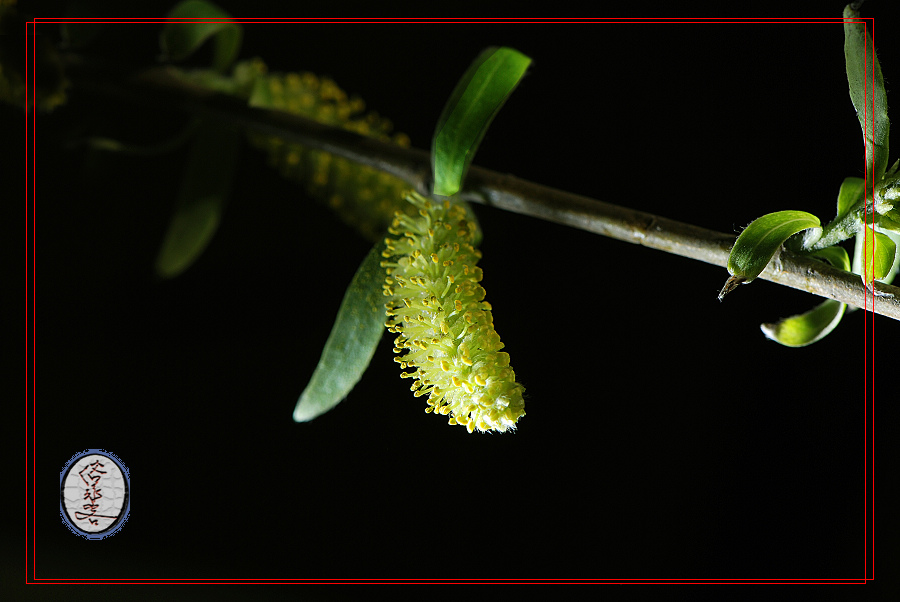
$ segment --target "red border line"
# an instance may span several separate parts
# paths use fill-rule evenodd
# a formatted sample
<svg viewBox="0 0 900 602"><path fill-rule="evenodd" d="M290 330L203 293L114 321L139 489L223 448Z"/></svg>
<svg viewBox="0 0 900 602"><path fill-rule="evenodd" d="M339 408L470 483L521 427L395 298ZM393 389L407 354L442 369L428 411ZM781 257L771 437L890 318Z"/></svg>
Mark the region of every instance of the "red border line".
<svg viewBox="0 0 900 602"><path fill-rule="evenodd" d="M866 397L866 439L868 443L871 432L872 464L866 463L866 509L865 516L872 519L866 522L866 577L875 576L874 553L870 564L868 550L874 551L875 543L875 506L875 473L869 474L875 461L875 434L874 430L875 398L875 287L874 274L872 274L872 314L863 313L869 324L869 328L866 332L871 333L865 355L866 377L865 381L869 388L869 393ZM864 44L864 71L871 69L873 86L875 82L875 20L870 18L864 20L872 32L872 51L871 68L869 62L869 44ZM869 110L867 95L872 95L872 140L875 140L875 89L868 90L868 78L863 78L863 87L864 109ZM872 243L872 265L874 271L875 259L875 245ZM869 182L869 174L865 174L864 190L868 190ZM875 216L873 212L872 217L872 232L875 233ZM871 183L873 200L875 195L875 181ZM865 223L865 211L862 218ZM871 384L868 378L871 373ZM868 232L864 231L864 238Z"/></svg>
<svg viewBox="0 0 900 602"><path fill-rule="evenodd" d="M57 585L193 585L210 585L226 583L238 585L259 585L296 584L319 585L366 584L441 584L451 585L474 584L482 585L493 584L535 584L539 585L586 584L621 584L642 585L653 584L686 585L786 585L800 584L821 585L863 585L869 580L863 579L463 579L349 579L154 579L115 579L74 581L66 579L41 579L40 584Z"/></svg>
<svg viewBox="0 0 900 602"><path fill-rule="evenodd" d="M36 562L36 471L36 429L35 425L36 413L36 280L36 247L35 243L36 233L36 129L35 109L36 105L35 69L36 59L36 24L26 22L26 47L25 51L26 63L25 85L26 103L26 129L30 135L31 147L31 162L26 152L26 183L28 179L27 169L31 169L31 274L31 318L32 336L31 340L32 364L32 407L31 434L32 484L32 567ZM31 30L31 65L28 64L29 54L29 25ZM29 75L31 79L31 87L29 87ZM28 558L26 547L26 567ZM28 432L26 417L26 433ZM29 147L26 139L26 149ZM30 113L31 119L27 119ZM28 489L26 485L26 497ZM28 95L31 91L30 100Z"/></svg>
<svg viewBox="0 0 900 602"><path fill-rule="evenodd" d="M25 130L25 154L26 164L25 177L26 209L26 314L26 400L25 421L26 435L25 439L26 475L25 490L26 494L25 531L25 550L26 582L28 578L29 529L28 502L27 498L29 489L28 458L30 449L29 432L29 414L30 398L29 391L34 391L34 382L29 382L29 360L32 367L35 363L32 341L36 340L32 319L33 311L30 300L34 298L33 290L29 291L29 284L34 282L31 273L32 260L34 252L30 245L32 238L30 231L30 216L35 212L29 207L30 189L29 175L30 169L29 154L30 130L26 111ZM24 55L26 60L24 76L25 80L25 106L28 107L30 98L29 94L28 79L31 71L29 67L28 52L29 27L34 28L34 23L26 23L25 51ZM34 501L35 497L32 493L32 516L35 516Z"/></svg>
<svg viewBox="0 0 900 602"><path fill-rule="evenodd" d="M810 23L831 24L844 19L837 17L783 18L670 18L607 18L603 19L583 18L448 18L390 18L386 17L358 18L293 18L289 19L271 18L191 18L187 17L171 18L153 18L145 17L123 18L60 18L36 17L33 22L42 24L79 23L109 23L122 24L137 23L152 24L204 22L220 22L280 24L483 24L671 24L792 24Z"/></svg>
<svg viewBox="0 0 900 602"><path fill-rule="evenodd" d="M864 573L868 581L874 579L874 348L875 294L873 277L872 291L864 288L863 338L864 342L864 472ZM871 74L871 82L875 82L875 60L870 60L869 56L875 58L874 41L874 19L857 17L847 21L854 22L861 22L872 31L871 52L868 43L864 43L864 79L863 120L864 127L868 127L871 115L871 137L875 140L875 89L869 90L867 73ZM870 180L867 156L864 160L864 191L867 198L874 195L875 182ZM864 211L864 249L869 240L868 234L870 225L866 211ZM867 262L863 261L863 280L866 284L869 280ZM875 248L873 243L871 259L874 267ZM874 233L874 213L870 224ZM869 460L870 452L872 460L870 465ZM871 299L871 311L869 304Z"/></svg>
<svg viewBox="0 0 900 602"><path fill-rule="evenodd" d="M874 297L870 317L868 309L868 292L864 304L864 457L865 477L864 548L864 578L775 578L594 579L590 578L558 579L310 579L284 578L258 579L239 578L227 579L80 579L38 578L36 564L36 316L36 83L36 25L67 23L160 23L205 21L214 22L224 20L215 18L169 19L155 17L135 18L37 18L26 23L25 81L26 95L26 217L26 510L29 490L31 494L31 520L26 516L26 584L276 584L295 583L318 584L361 583L386 583L486 584L499 583L560 584L593 583L628 584L866 584L874 579ZM493 23L552 24L789 24L846 22L842 17L814 17L810 18L635 18L613 19L525 18L492 19L458 18L434 19L406 18L309 18L299 19L237 18L229 20L237 23L318 24L382 23ZM27 375L29 318L30 322L32 371L30 392ZM874 57L874 17L858 18L871 26ZM868 101L868 89L864 86L864 124ZM31 407L31 439L29 448L28 403ZM31 300L27 280L31 276ZM869 369L870 345L872 361L871 373ZM873 459L871 466L867 459L870 451ZM28 468L29 450L31 462L30 476ZM868 190L868 172L864 186ZM870 67L866 57L865 70ZM863 55L868 58L868 46ZM874 80L874 60L871 66ZM29 191L29 168L31 179Z"/></svg>

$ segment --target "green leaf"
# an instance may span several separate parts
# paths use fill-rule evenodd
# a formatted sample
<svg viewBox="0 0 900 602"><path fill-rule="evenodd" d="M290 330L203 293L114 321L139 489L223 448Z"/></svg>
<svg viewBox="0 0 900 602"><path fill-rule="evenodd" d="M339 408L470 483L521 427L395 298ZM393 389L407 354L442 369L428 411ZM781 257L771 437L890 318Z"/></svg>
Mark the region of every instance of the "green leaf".
<svg viewBox="0 0 900 602"><path fill-rule="evenodd" d="M859 12L847 5L843 11L845 40L844 46L846 66L851 99L855 108L864 135L866 154L866 176L870 187L881 181L887 167L889 124L886 97L881 69L877 58L872 40L867 34L864 21L859 18Z"/></svg>
<svg viewBox="0 0 900 602"><path fill-rule="evenodd" d="M800 347L808 345L821 339L831 332L840 322L847 308L846 304L830 299L823 302L808 312L783 319L775 323L762 324L761 329L767 338L789 347ZM840 269L849 271L851 266L847 251L841 247L835 246L815 251L810 255L821 259Z"/></svg>
<svg viewBox="0 0 900 602"><path fill-rule="evenodd" d="M864 179L856 177L846 177L841 185L837 201L837 209L836 220L844 217L851 208L863 197L864 191Z"/></svg>
<svg viewBox="0 0 900 602"><path fill-rule="evenodd" d="M896 252L896 245L890 237L865 226L864 237L862 248L862 275L863 282L871 291L873 280L880 280L889 274L894 263Z"/></svg>
<svg viewBox="0 0 900 602"><path fill-rule="evenodd" d="M851 263L847 251L843 247L836 246L818 250L810 254L810 256L820 258L834 266L845 271L851 271Z"/></svg>
<svg viewBox="0 0 900 602"><path fill-rule="evenodd" d="M884 215L875 214L874 219L877 227L884 231L889 231L897 233L900 233L900 212L896 212L892 211Z"/></svg>
<svg viewBox="0 0 900 602"><path fill-rule="evenodd" d="M164 27L160 39L161 50L167 59L177 61L183 60L192 54L208 39L214 39L213 63L212 68L223 73L231 64L237 56L241 45L242 27L231 20L231 16L216 5L202 0L187 0L174 7L167 17L181 19L193 19L179 22L167 22ZM200 19L211 19L204 22Z"/></svg>
<svg viewBox="0 0 900 602"><path fill-rule="evenodd" d="M776 323L762 324L761 329L767 338L789 347L802 347L818 341L831 332L841 320L846 308L846 304L829 299L808 312L783 319Z"/></svg>
<svg viewBox="0 0 900 602"><path fill-rule="evenodd" d="M178 275L190 267L207 247L219 224L224 205L231 191L234 170L242 137L241 132L206 122L201 122L190 149L174 213L170 222L155 264L157 274L165 278L170 278Z"/></svg>
<svg viewBox="0 0 900 602"><path fill-rule="evenodd" d="M805 241L801 248L806 250L827 248L838 244L844 240L854 236L859 230L861 226L860 214L864 204L864 179L856 177L847 177L842 183L838 195L836 217L824 227L822 235L814 241Z"/></svg>
<svg viewBox="0 0 900 602"><path fill-rule="evenodd" d="M860 230L856 235L856 245L853 250L853 267L851 271L855 274L863 274L863 243L866 239L865 230ZM889 284L893 282L898 270L900 267L900 259L895 256L894 264L886 275L880 280L886 284ZM900 247L900 233L888 231L883 233L893 241L895 247ZM849 311L856 311L856 307L852 306ZM878 232L878 225L874 227Z"/></svg>
<svg viewBox="0 0 900 602"><path fill-rule="evenodd" d="M361 378L373 356L384 329L385 313L383 292L384 270L381 266L385 244L381 242L373 247L361 264L348 287L318 364L307 386L302 393L294 410L293 419L298 422L309 421L331 409L343 400Z"/></svg>
<svg viewBox="0 0 900 602"><path fill-rule="evenodd" d="M863 268L862 262L863 254L862 248L865 236L865 231L861 228L857 233L854 240L854 252L852 262L851 272L857 274L862 274Z"/></svg>
<svg viewBox="0 0 900 602"><path fill-rule="evenodd" d="M730 253L727 266L731 276L719 294L720 300L740 284L751 282L762 272L785 241L796 233L808 229L815 229L821 232L820 222L817 217L807 212L787 210L765 215L753 221L738 237Z"/></svg>
<svg viewBox="0 0 900 602"><path fill-rule="evenodd" d="M526 55L507 47L492 47L483 51L472 64L458 83L439 118L432 145L432 164L434 179L434 191L435 195L450 196L457 193L461 187L464 176L489 125L504 103L520 81L531 61Z"/></svg>
<svg viewBox="0 0 900 602"><path fill-rule="evenodd" d="M885 172L885 177L894 177L900 169L900 159L899 159Z"/></svg>
<svg viewBox="0 0 900 602"><path fill-rule="evenodd" d="M895 253L895 258L892 266L890 270L880 281L886 284L891 284L900 269L900 232L894 231L885 231L884 234L891 239L897 249Z"/></svg>

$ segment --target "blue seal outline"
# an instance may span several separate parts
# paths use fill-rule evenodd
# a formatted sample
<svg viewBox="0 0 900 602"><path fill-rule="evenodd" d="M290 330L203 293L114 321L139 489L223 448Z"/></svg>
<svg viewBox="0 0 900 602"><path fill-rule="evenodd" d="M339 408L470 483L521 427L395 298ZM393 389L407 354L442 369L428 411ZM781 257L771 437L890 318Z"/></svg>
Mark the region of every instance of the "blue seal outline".
<svg viewBox="0 0 900 602"><path fill-rule="evenodd" d="M88 449L73 456L65 465L60 473L60 514L65 525L75 534L90 540L100 540L117 533L128 519L130 512L130 475L126 466L116 455L101 449ZM104 530L96 532L86 532L73 523L69 517L65 502L64 492L66 479L71 469L80 459L91 455L99 455L105 457L117 465L123 475L125 487L123 507L116 520Z"/></svg>

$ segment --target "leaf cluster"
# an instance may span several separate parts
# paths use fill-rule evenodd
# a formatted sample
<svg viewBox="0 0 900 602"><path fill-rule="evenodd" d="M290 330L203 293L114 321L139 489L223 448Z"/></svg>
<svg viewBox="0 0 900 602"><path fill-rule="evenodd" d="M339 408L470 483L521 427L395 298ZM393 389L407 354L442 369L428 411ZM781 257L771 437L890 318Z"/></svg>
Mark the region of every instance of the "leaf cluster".
<svg viewBox="0 0 900 602"><path fill-rule="evenodd" d="M856 111L864 139L866 178L847 177L838 191L836 217L823 228L818 217L804 211L789 210L770 213L752 221L736 240L728 260L729 278L719 294L720 300L739 285L751 282L764 271L783 247L797 253L808 255L841 269L859 274L865 287L875 295L874 280L891 284L900 263L896 248L900 238L900 214L893 206L900 193L900 159L888 170L889 126L886 95L881 69L872 41L857 8L852 4L844 8L844 50L850 97ZM760 326L768 338L790 347L805 346L821 339L837 326L845 312L846 305L833 300L826 300L810 311ZM852 263L841 242L854 237L856 242Z"/></svg>

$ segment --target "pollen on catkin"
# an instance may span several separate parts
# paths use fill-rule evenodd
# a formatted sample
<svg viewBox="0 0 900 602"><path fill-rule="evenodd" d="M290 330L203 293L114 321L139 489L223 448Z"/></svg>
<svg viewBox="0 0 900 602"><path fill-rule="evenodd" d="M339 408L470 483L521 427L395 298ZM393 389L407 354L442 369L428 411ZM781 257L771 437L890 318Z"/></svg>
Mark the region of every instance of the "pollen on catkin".
<svg viewBox="0 0 900 602"><path fill-rule="evenodd" d="M267 150L272 165L278 168L284 177L302 182L310 196L327 204L344 221L372 241L378 240L390 223L395 210L405 210L401 195L408 185L395 176L319 150L311 149L272 136L254 135L250 137L251 144ZM254 63L257 73L250 90L249 104L254 107L271 108L295 114L403 147L411 144L406 134L392 132L393 127L391 121L373 112L365 112L365 103L359 97L349 97L334 81L307 72L282 74L266 72L265 65L258 61Z"/></svg>
<svg viewBox="0 0 900 602"><path fill-rule="evenodd" d="M412 191L405 199L418 209L418 216L397 212L389 231L395 238L387 238L382 265L387 271L383 294L390 299L386 305L388 330L397 334L394 350L403 355L394 359L407 371L401 377L417 379L412 388L417 396L428 395L426 411L449 416L449 423L463 425L471 432L514 430L517 421L524 413L523 386L517 383L507 353L500 351L504 346L494 328L490 304L484 301L485 291L481 285L482 271L477 265L482 253L473 247L476 225L466 217L466 208L454 202L429 200Z"/></svg>

